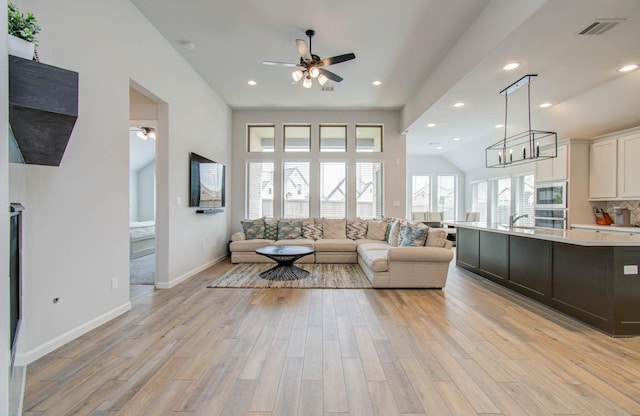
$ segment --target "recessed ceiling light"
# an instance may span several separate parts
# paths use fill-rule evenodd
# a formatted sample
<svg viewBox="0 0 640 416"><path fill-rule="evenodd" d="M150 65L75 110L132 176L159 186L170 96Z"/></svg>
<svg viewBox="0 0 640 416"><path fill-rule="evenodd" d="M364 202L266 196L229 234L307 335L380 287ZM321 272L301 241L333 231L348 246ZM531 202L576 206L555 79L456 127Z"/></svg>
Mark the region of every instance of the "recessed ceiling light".
<svg viewBox="0 0 640 416"><path fill-rule="evenodd" d="M458 108L461 107L462 107L466 104L463 102L458 102L453 105L453 106Z"/></svg>
<svg viewBox="0 0 640 416"><path fill-rule="evenodd" d="M518 62L513 62L506 64L502 69L506 71L509 71L518 68L521 64Z"/></svg>
<svg viewBox="0 0 640 416"><path fill-rule="evenodd" d="M253 86L257 85L257 82L254 80L249 80L248 83L248 85Z"/></svg>
<svg viewBox="0 0 640 416"><path fill-rule="evenodd" d="M426 127L434 127L437 125L434 123L430 123L426 125L428 126Z"/></svg>
<svg viewBox="0 0 640 416"><path fill-rule="evenodd" d="M639 65L637 64L628 64L630 65L626 65L618 69L618 72L624 73L625 72L629 72L634 70L637 69Z"/></svg>
<svg viewBox="0 0 640 416"><path fill-rule="evenodd" d="M437 150L441 150L444 148L441 146L437 146L436 148Z"/></svg>
<svg viewBox="0 0 640 416"><path fill-rule="evenodd" d="M505 126L502 124L497 124L496 123L495 128L501 128Z"/></svg>
<svg viewBox="0 0 640 416"><path fill-rule="evenodd" d="M453 140L454 141L459 141L462 139L458 137L454 137Z"/></svg>
<svg viewBox="0 0 640 416"><path fill-rule="evenodd" d="M376 80L372 82L372 85L377 86L381 85L382 83L381 81L377 80Z"/></svg>
<svg viewBox="0 0 640 416"><path fill-rule="evenodd" d="M540 108L547 108L552 106L552 103L546 102L541 104L540 103Z"/></svg>

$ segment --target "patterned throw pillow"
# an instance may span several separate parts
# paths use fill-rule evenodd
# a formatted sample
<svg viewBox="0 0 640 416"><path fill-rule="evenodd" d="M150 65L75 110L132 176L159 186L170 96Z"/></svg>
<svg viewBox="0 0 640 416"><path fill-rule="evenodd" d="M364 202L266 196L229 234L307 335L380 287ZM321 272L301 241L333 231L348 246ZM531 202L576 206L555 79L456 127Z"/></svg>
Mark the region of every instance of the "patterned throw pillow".
<svg viewBox="0 0 640 416"><path fill-rule="evenodd" d="M384 241L386 236L387 226L387 220L369 220L368 223L367 235L366 239Z"/></svg>
<svg viewBox="0 0 640 416"><path fill-rule="evenodd" d="M407 226L408 222L407 220L400 220L399 223L397 246L401 246L402 243L404 239Z"/></svg>
<svg viewBox="0 0 640 416"><path fill-rule="evenodd" d="M388 229L387 235L388 235L386 240L389 245L393 247L397 247L398 245L398 238L399 234L400 222L399 220L394 220L389 224Z"/></svg>
<svg viewBox="0 0 640 416"><path fill-rule="evenodd" d="M361 239L365 239L367 236L368 222L360 219L355 219L353 220L347 220L346 233L346 238L354 240Z"/></svg>
<svg viewBox="0 0 640 416"><path fill-rule="evenodd" d="M404 247L417 247L424 246L427 236L428 229L429 227L422 223L418 223L414 224L410 223L407 223L402 242L399 246Z"/></svg>
<svg viewBox="0 0 640 416"><path fill-rule="evenodd" d="M303 233L303 238L317 240L323 238L323 229L322 224L317 224L303 223L302 231Z"/></svg>
<svg viewBox="0 0 640 416"><path fill-rule="evenodd" d="M280 220L282 221L278 221L278 231L277 240L281 240L296 239L302 237L302 221L284 221Z"/></svg>
<svg viewBox="0 0 640 416"><path fill-rule="evenodd" d="M264 239L265 223L264 218L260 218L253 220L241 220L241 224L247 240L254 239Z"/></svg>
<svg viewBox="0 0 640 416"><path fill-rule="evenodd" d="M323 232L323 238L328 239L346 239L346 218L340 219L333 219L321 218L319 222L322 224Z"/></svg>
<svg viewBox="0 0 640 416"><path fill-rule="evenodd" d="M265 220L265 227L264 238L266 239L273 240L277 240L278 234L278 226L277 228L278 221L274 219L269 219L271 220Z"/></svg>

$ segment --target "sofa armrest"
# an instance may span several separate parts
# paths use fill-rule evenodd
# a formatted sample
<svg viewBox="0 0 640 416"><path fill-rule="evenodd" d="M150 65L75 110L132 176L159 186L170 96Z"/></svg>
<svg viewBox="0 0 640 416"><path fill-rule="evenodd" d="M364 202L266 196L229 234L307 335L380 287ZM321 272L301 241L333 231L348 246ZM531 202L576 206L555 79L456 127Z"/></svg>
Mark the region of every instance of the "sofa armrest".
<svg viewBox="0 0 640 416"><path fill-rule="evenodd" d="M389 247L387 258L389 262L393 261L416 262L450 262L453 258L453 251L447 248L431 247Z"/></svg>
<svg viewBox="0 0 640 416"><path fill-rule="evenodd" d="M235 232L237 233L233 233L231 237L231 241L239 241L246 240L246 237L244 232Z"/></svg>

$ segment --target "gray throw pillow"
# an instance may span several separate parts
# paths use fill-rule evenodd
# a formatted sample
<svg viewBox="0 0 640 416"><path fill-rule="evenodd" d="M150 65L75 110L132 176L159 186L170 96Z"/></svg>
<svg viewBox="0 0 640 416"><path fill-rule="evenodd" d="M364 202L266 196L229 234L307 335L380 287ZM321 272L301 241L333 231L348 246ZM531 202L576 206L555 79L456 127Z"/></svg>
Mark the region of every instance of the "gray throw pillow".
<svg viewBox="0 0 640 416"><path fill-rule="evenodd" d="M264 239L265 223L264 218L260 218L253 220L241 220L241 223L246 239L250 240L251 239Z"/></svg>

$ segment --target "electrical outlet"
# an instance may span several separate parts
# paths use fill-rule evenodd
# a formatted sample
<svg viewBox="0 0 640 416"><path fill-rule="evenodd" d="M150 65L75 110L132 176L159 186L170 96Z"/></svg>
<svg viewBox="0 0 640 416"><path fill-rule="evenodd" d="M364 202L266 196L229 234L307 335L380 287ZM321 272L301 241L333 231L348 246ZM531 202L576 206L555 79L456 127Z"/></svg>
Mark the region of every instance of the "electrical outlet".
<svg viewBox="0 0 640 416"><path fill-rule="evenodd" d="M118 279L117 277L113 277L111 280L111 289L112 291L116 291L118 288Z"/></svg>
<svg viewBox="0 0 640 416"><path fill-rule="evenodd" d="M202 238L201 241L201 246L203 253L206 249L206 243L204 238Z"/></svg>
<svg viewBox="0 0 640 416"><path fill-rule="evenodd" d="M177 197L176 198L176 205L179 206L182 204L182 200L180 196L179 196Z"/></svg>
<svg viewBox="0 0 640 416"><path fill-rule="evenodd" d="M637 275L638 273L638 265L624 265L623 267L623 271L624 275Z"/></svg>

